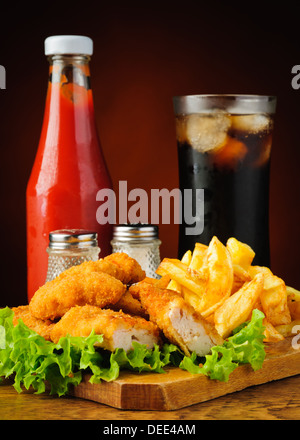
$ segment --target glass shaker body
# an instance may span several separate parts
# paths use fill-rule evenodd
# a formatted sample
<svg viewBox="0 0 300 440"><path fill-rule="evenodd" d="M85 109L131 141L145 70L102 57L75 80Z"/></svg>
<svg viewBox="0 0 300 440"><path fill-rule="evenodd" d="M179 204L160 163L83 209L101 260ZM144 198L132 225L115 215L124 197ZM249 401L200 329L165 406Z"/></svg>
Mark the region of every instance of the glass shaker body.
<svg viewBox="0 0 300 440"><path fill-rule="evenodd" d="M152 278L160 278L155 272L160 262L160 248L161 242L158 238L158 227L153 225L139 224L135 225L131 224L117 225L113 229L113 239L111 242L113 252L123 252L127 254L138 261L142 268L146 272L146 276Z"/></svg>
<svg viewBox="0 0 300 440"><path fill-rule="evenodd" d="M46 281L50 281L57 277L62 272L73 266L79 265L86 261L97 261L99 255L100 249L97 245L97 234L89 231L77 230L57 230L59 231L54 231L49 234L50 241L49 246L47 249L48 257L48 267Z"/></svg>

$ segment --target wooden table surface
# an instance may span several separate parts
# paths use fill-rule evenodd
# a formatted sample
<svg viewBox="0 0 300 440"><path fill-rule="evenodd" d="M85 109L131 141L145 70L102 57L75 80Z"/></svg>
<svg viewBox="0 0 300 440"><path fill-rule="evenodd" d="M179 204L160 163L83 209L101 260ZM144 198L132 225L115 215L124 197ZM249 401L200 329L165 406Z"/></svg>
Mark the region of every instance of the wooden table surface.
<svg viewBox="0 0 300 440"><path fill-rule="evenodd" d="M18 394L12 386L10 381L4 381L0 383L0 420L133 420L300 420L300 375L253 387L212 400L174 411L142 411L120 410L90 401L72 397L55 397L44 394L36 395L29 391Z"/></svg>

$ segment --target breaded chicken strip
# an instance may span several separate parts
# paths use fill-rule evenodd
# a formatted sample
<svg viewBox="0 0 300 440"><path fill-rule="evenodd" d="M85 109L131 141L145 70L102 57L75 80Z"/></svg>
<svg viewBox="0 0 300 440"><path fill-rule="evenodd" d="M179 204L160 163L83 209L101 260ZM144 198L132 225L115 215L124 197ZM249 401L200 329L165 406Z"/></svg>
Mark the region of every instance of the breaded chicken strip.
<svg viewBox="0 0 300 440"><path fill-rule="evenodd" d="M125 253L113 253L105 257L103 261L107 263L111 263L118 266L119 270L123 271L123 277L119 279L125 284L131 284L136 283L143 280L146 276L145 272L141 267L139 263L134 259L130 257ZM101 259L99 263L101 266Z"/></svg>
<svg viewBox="0 0 300 440"><path fill-rule="evenodd" d="M16 326L20 318L26 326L33 330L41 336L47 340L51 340L50 337L50 333L55 324L52 321L48 320L45 321L40 319L35 318L30 312L28 304L24 306L12 307L14 313L13 320L13 325Z"/></svg>
<svg viewBox="0 0 300 440"><path fill-rule="evenodd" d="M133 298L132 294L127 290L121 297L118 302L113 305L109 305L108 308L117 311L121 310L125 313L136 316L141 316L147 319L149 318L149 317L146 311L143 307L141 303L137 298Z"/></svg>
<svg viewBox="0 0 300 440"><path fill-rule="evenodd" d="M223 340L219 335L213 326L209 323L184 300L179 293L171 290L157 288L157 287L146 282L141 282L129 288L133 296L139 298L143 306L149 314L151 321L156 323L170 341L181 348L185 354L189 356L191 352L195 351L200 357L208 354L212 346L222 344Z"/></svg>
<svg viewBox="0 0 300 440"><path fill-rule="evenodd" d="M130 284L135 283L141 281L145 278L145 272L141 268L138 262L134 259L130 257L125 253L114 253L102 259L95 261L88 261L76 266L73 266L60 274L57 278L61 279L70 274L98 272L103 272L108 274L119 280L124 284Z"/></svg>
<svg viewBox="0 0 300 440"><path fill-rule="evenodd" d="M31 300L29 305L30 311L34 317L45 320L48 319L54 319L62 316L72 307L76 305L83 305L88 304L100 307L104 307L109 304L113 304L117 302L126 290L126 286L122 282L111 276L102 272L73 271L71 271L60 278L60 276L40 287Z"/></svg>
<svg viewBox="0 0 300 440"><path fill-rule="evenodd" d="M155 324L140 317L134 317L120 311L118 312L107 309L101 309L97 307L87 305L82 307L77 306L70 309L53 328L51 332L51 338L56 344L62 336L70 335L71 336L89 336L92 330L97 334L103 334L103 342L100 346L108 350L113 351L117 348L123 348L126 352L132 348L132 340L145 345L151 349L154 345L159 343L159 329Z"/></svg>

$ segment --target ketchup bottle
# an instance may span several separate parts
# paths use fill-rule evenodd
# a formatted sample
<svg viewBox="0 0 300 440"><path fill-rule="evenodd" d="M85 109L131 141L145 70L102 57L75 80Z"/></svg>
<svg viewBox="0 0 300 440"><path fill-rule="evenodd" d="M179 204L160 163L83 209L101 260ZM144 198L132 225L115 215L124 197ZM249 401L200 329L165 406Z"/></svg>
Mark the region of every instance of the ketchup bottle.
<svg viewBox="0 0 300 440"><path fill-rule="evenodd" d="M98 232L98 244L101 250L99 257L103 257L111 252L110 244L112 233L111 224L100 225L96 219L97 202L96 193L103 188L112 188L111 180L105 163L98 136L95 122L93 100L90 79L89 61L93 51L93 41L88 37L67 35L69 36L53 36L45 39L45 52L50 64L48 88L42 129L38 149L26 192L27 222L28 302L39 287L45 283L47 271L48 256L46 251L50 232L59 229L83 229Z"/></svg>

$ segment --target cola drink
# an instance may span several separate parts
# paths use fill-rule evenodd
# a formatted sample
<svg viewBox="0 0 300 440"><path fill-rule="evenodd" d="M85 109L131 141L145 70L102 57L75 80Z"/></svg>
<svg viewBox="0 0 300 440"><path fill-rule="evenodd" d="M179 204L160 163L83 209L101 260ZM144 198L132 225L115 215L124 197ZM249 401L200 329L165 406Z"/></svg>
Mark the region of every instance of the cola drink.
<svg viewBox="0 0 300 440"><path fill-rule="evenodd" d="M233 237L251 246L255 252L254 264L270 266L269 235L269 181L270 159L276 100L274 97L229 95L213 96L194 95L196 96L174 98L176 118L176 131L178 148L179 182L182 195L184 189L191 188L194 194L197 188L204 188L204 231L199 235L186 235L184 217L179 229L179 259L187 249L193 250L195 242L208 243L215 234L225 245L228 238Z"/></svg>

